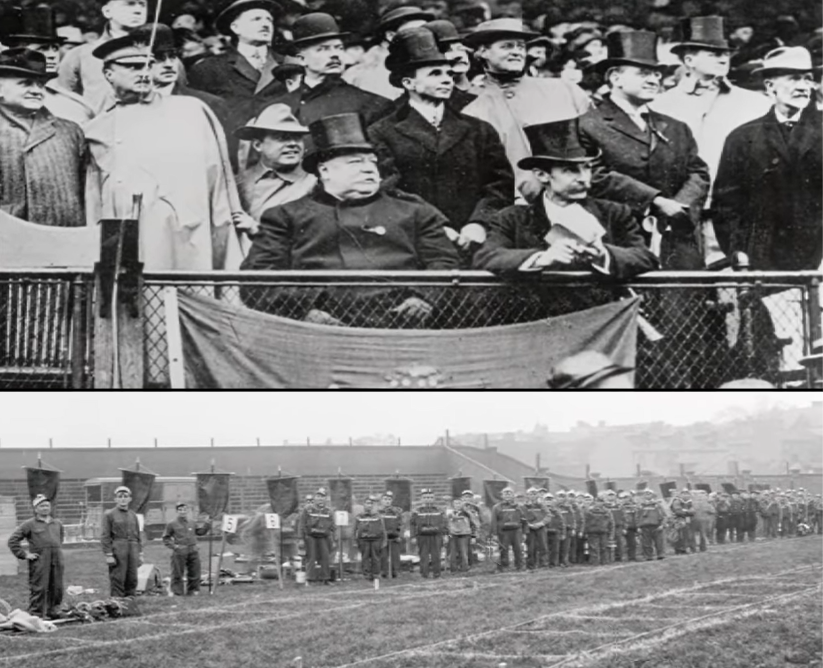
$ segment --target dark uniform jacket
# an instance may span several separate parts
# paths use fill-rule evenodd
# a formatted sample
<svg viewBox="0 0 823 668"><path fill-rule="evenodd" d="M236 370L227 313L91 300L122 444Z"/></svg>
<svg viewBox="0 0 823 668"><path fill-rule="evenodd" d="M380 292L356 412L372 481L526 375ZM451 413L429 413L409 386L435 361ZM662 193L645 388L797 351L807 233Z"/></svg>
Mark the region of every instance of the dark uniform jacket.
<svg viewBox="0 0 823 668"><path fill-rule="evenodd" d="M674 515L681 518L690 518L694 516L693 504L691 500L684 500L676 497L672 502L671 509Z"/></svg>
<svg viewBox="0 0 823 668"><path fill-rule="evenodd" d="M64 528L61 522L53 518L47 522L36 517L25 521L17 527L8 540L8 545L13 555L19 559L26 559L27 551L22 545L24 540L28 542L28 552L34 554L40 554L43 550L60 548L64 539Z"/></svg>
<svg viewBox="0 0 823 668"><path fill-rule="evenodd" d="M100 531L100 543L105 555L113 555L113 540L123 540L137 544L142 551L142 540L136 513L128 509L113 508L105 512L102 517Z"/></svg>
<svg viewBox="0 0 823 668"><path fill-rule="evenodd" d="M386 535L382 517L378 512L368 513L364 512L357 516L355 520L355 538L358 540L373 540L384 539Z"/></svg>
<svg viewBox="0 0 823 668"><path fill-rule="evenodd" d="M731 133L725 142L713 193L714 225L720 246L727 252L742 251L747 253L753 269L789 271L817 269L823 256L823 190L820 185L823 181L821 124L823 120L819 111L805 112L792 130L786 131L778 121L773 107L765 116L740 126Z"/></svg>
<svg viewBox="0 0 823 668"><path fill-rule="evenodd" d="M636 530L638 527L639 506L635 503L627 503L622 506L623 515L625 522L625 528L628 530Z"/></svg>
<svg viewBox="0 0 823 668"><path fill-rule="evenodd" d="M513 502L502 501L494 505L492 510L491 531L494 534L504 531L518 530L527 526L527 521L526 512L523 507Z"/></svg>
<svg viewBox="0 0 823 668"><path fill-rule="evenodd" d="M564 533L566 529L566 522L562 512L558 508L548 507L545 522L548 533Z"/></svg>
<svg viewBox="0 0 823 668"><path fill-rule="evenodd" d="M637 514L637 523L639 527L656 527L660 526L665 518L665 513L658 501L643 501L640 505Z"/></svg>
<svg viewBox="0 0 823 668"><path fill-rule="evenodd" d="M587 510L585 517L585 529L586 533L599 534L607 534L613 537L615 527L613 518L609 508L593 506Z"/></svg>
<svg viewBox="0 0 823 668"><path fill-rule="evenodd" d="M397 538L401 536L403 524L403 510L399 507L395 506L391 506L387 508L381 508L379 512L383 519L384 525L386 529L387 537L390 539Z"/></svg>
<svg viewBox="0 0 823 668"><path fill-rule="evenodd" d="M299 526L300 532L304 538L309 537L318 538L327 537L333 535L334 529L334 513L332 509L327 506L322 507L311 504L306 506L301 515Z"/></svg>
<svg viewBox="0 0 823 668"><path fill-rule="evenodd" d="M629 205L638 217L643 216L656 196L673 199L690 207L691 226L684 222L673 223L673 234L664 236L661 254L663 269L698 269L703 267L703 259L698 251L697 239L700 217L709 189L710 176L708 167L698 155L697 145L690 130L686 124L654 111L650 112L647 131L642 131L607 95L600 104L580 118L580 140L585 147L602 150L602 156L596 165L591 195Z"/></svg>
<svg viewBox="0 0 823 668"><path fill-rule="evenodd" d="M552 224L548 219L542 197L538 197L530 206L512 206L502 210L492 219L487 240L475 255L474 264L476 268L500 272L516 271L531 255L548 247L544 239ZM588 197L581 206L594 216L606 230L603 243L610 256L610 274L617 279L626 279L657 268L656 258L648 249L641 234L639 225L627 206Z"/></svg>
<svg viewBox="0 0 823 668"><path fill-rule="evenodd" d="M441 211L449 221L451 227L458 231L467 223L476 222L486 226L494 213L514 202L514 176L497 133L488 123L456 112L446 104L439 130L409 106L408 102L393 113L369 127L368 134L377 149L380 160L380 171L388 186L418 195Z"/></svg>
<svg viewBox="0 0 823 668"><path fill-rule="evenodd" d="M441 509L434 505L423 505L412 511L410 522L410 532L413 537L439 535L447 533L447 521L444 513Z"/></svg>
<svg viewBox="0 0 823 668"><path fill-rule="evenodd" d="M262 76L270 77L270 74L263 74L252 66L247 59L234 48L229 48L225 53L203 59L195 64L188 73L188 84L193 88L208 92L221 98L231 105L254 98L271 98L285 92L285 84L271 77L271 81L257 92L258 84Z"/></svg>
<svg viewBox="0 0 823 668"><path fill-rule="evenodd" d="M186 518L180 518L178 517L168 523L162 537L162 541L165 546L170 548L196 546L198 535L205 535L206 531L197 528L196 524Z"/></svg>
<svg viewBox="0 0 823 668"><path fill-rule="evenodd" d="M577 528L577 513L573 505L566 503L560 503L557 507L563 518L565 527L572 533L576 532Z"/></svg>

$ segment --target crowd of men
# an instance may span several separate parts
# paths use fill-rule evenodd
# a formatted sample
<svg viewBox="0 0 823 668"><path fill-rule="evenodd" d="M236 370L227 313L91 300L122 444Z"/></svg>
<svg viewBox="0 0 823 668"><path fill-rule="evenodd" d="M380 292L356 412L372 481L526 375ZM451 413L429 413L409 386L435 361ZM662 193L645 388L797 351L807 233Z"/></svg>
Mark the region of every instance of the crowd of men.
<svg viewBox="0 0 823 668"><path fill-rule="evenodd" d="M539 4L483 2L313 2L311 9L293 0L223 0L212 13L196 2L159 4L160 15L171 24L147 22L147 0L99 0L103 26L95 40L81 43L64 7L31 4L3 13L0 44L0 209L33 223L65 227L97 224L101 219L138 220L141 258L147 270L437 270L475 267L518 277L546 270L576 270L620 280L654 269L695 270L717 266L742 251L756 270L819 270L823 256L821 32L805 15L782 17L774 34L758 40L743 17L687 16L661 24L616 12L601 12L600 22L577 12L564 17ZM408 290L376 290L357 295L259 290L242 298L251 307L326 325L385 326L450 326L436 299ZM684 290L671 297L667 322L655 323L665 336L692 330L684 349L697 360L724 338L703 322L686 322L706 296ZM672 379L673 386L706 385L699 378ZM612 291L577 307L616 297Z"/></svg>

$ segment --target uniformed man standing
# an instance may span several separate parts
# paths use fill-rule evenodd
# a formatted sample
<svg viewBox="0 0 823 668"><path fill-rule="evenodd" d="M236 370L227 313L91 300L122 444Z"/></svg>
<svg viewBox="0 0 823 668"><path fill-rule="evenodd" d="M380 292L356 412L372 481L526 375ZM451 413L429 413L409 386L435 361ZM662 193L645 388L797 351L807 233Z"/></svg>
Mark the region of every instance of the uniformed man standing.
<svg viewBox="0 0 823 668"><path fill-rule="evenodd" d="M601 494L595 498L594 505L586 511L585 520L585 530L589 546L589 563L595 566L608 563L608 543L613 540L615 532L614 520L610 511L605 504L605 497Z"/></svg>
<svg viewBox="0 0 823 668"><path fill-rule="evenodd" d="M572 545L576 546L577 514L573 504L567 498L567 493L562 490L556 493L557 499L557 508L563 518L565 528L562 534L559 538L559 562L561 567L568 567L570 563L570 557L572 554Z"/></svg>
<svg viewBox="0 0 823 668"><path fill-rule="evenodd" d="M557 567L560 563L560 545L566 533L566 524L563 514L557 506L557 502L552 494L546 492L543 497L546 509L546 515L544 520L546 535L548 566L552 568Z"/></svg>
<svg viewBox="0 0 823 668"><path fill-rule="evenodd" d="M441 576L441 555L443 540L447 527L445 514L435 503L435 495L433 489L425 488L421 490L422 504L412 512L410 523L410 533L417 541L420 559L420 571L423 578L428 578L431 571L436 579Z"/></svg>
<svg viewBox="0 0 823 668"><path fill-rule="evenodd" d="M100 540L109 570L111 597L127 597L134 596L136 592L138 567L143 563L142 539L137 514L129 508L132 497L130 489L124 486L118 486L114 492L116 506L103 514L100 531Z"/></svg>
<svg viewBox="0 0 823 668"><path fill-rule="evenodd" d="M524 528L527 524L525 510L515 502L515 496L513 488L507 487L501 491L502 501L495 504L492 510L491 529L492 534L497 536L500 550L500 561L498 565L498 571L503 571L509 567L509 547L514 553L515 568L519 571L523 569L522 541Z"/></svg>
<svg viewBox="0 0 823 668"><path fill-rule="evenodd" d="M720 493L715 502L716 520L716 540L717 544L725 544L727 536L731 535L730 540L733 540L733 531L730 535L731 527L731 508L730 499L727 492Z"/></svg>
<svg viewBox="0 0 823 668"><path fill-rule="evenodd" d="M731 496L729 504L729 515L730 537L730 542L743 542L743 502L740 496L739 492L735 491Z"/></svg>
<svg viewBox="0 0 823 668"><path fill-rule="evenodd" d="M764 534L767 539L776 538L777 534L780 517L780 507L778 502L769 490L763 497L761 501L761 512L764 522Z"/></svg>
<svg viewBox="0 0 823 668"><path fill-rule="evenodd" d="M644 498L640 505L638 513L638 526L640 526L643 555L646 561L654 560L656 550L657 559L664 559L664 541L661 527L665 517L665 512L661 504L656 498L653 490L647 489L644 494Z"/></svg>
<svg viewBox="0 0 823 668"><path fill-rule="evenodd" d="M327 495L326 489L321 487L315 494L313 500L306 505L301 515L299 526L299 532L305 542L307 557L307 571L309 580L319 580L326 584L330 584L330 554L333 549L334 517L333 511L326 505ZM319 578L317 573L319 567Z"/></svg>
<svg viewBox="0 0 823 668"><path fill-rule="evenodd" d="M638 561L637 557L638 535L638 522L639 506L636 501L634 496L630 494L626 494L619 500L622 504L622 510L625 523L625 534L626 560L634 562Z"/></svg>
<svg viewBox="0 0 823 668"><path fill-rule="evenodd" d="M469 489L462 492L461 497L463 503L463 507L472 517L474 521L469 548L469 567L478 563L477 555L475 550L481 526L481 515L480 508L475 501L475 494Z"/></svg>
<svg viewBox="0 0 823 668"><path fill-rule="evenodd" d="M28 610L30 614L43 618L51 619L60 618L60 608L63 597L63 579L64 565L61 547L64 539L64 529L62 523L51 517L51 504L45 495L39 494L32 501L35 517L24 522L14 531L8 541L8 545L14 557L28 561L30 597ZM24 539L28 543L27 550L22 545Z"/></svg>
<svg viewBox="0 0 823 668"><path fill-rule="evenodd" d="M625 550L626 522L622 504L618 502L618 495L611 489L607 497L607 506L612 515L614 526L614 549L609 551L609 557L611 562L620 562L624 560ZM620 493L625 495L625 492Z"/></svg>
<svg viewBox="0 0 823 668"><path fill-rule="evenodd" d="M382 505L380 511L386 532L387 544L386 549L382 551L381 566L381 577L387 578L389 573L389 561L391 564L391 578L397 578L400 570L400 558L403 524L403 511L400 507L393 505L394 499L393 491L387 490L382 497Z"/></svg>
<svg viewBox="0 0 823 668"><path fill-rule="evenodd" d="M368 495L364 501L364 512L356 517L354 530L356 539L361 555L362 573L367 580L372 581L377 577L381 570L383 550L387 543L387 535L382 516L376 506L378 500L376 496Z"/></svg>
<svg viewBox="0 0 823 668"><path fill-rule="evenodd" d="M172 550L171 565L171 589L173 594L178 596L199 594L201 575L200 555L197 545L197 536L206 534L209 526L199 527L188 519L188 506L185 502L181 502L176 505L177 517L167 524L162 538L163 544ZM184 574L187 580L184 586Z"/></svg>
<svg viewBox="0 0 823 668"><path fill-rule="evenodd" d="M533 487L527 490L528 501L524 506L525 516L528 532L526 536L527 553L526 562L526 567L529 571L548 564L548 548L546 522L548 514L545 504L538 496L538 489Z"/></svg>
<svg viewBox="0 0 823 668"><path fill-rule="evenodd" d="M675 547L675 554L686 554L688 549L693 553L696 551L695 546L694 534L692 524L695 512L693 506L690 490L682 489L678 497L674 498L671 504L671 509L676 519L678 528L678 537Z"/></svg>

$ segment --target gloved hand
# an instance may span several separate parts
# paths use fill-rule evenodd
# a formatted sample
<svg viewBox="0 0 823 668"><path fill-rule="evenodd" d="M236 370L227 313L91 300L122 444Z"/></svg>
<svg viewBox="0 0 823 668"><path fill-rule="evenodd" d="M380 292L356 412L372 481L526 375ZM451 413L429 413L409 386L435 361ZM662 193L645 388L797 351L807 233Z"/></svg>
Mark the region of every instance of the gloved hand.
<svg viewBox="0 0 823 668"><path fill-rule="evenodd" d="M112 566L116 565L117 561L115 557L112 555L106 557L106 563L111 566Z"/></svg>
<svg viewBox="0 0 823 668"><path fill-rule="evenodd" d="M40 555L33 553L30 552L26 554L26 560L30 561L34 561L38 559Z"/></svg>

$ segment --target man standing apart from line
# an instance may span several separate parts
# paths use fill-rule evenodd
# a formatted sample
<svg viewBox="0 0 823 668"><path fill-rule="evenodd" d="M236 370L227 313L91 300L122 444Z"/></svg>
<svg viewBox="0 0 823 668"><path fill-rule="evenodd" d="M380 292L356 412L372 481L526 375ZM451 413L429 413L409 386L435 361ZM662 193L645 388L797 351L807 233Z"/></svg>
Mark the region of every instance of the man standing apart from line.
<svg viewBox="0 0 823 668"><path fill-rule="evenodd" d="M111 597L127 597L134 596L136 592L138 567L143 564L143 552L142 539L137 514L129 508L132 497L130 489L124 486L118 486L114 492L116 506L103 514L100 530L100 540L109 570Z"/></svg>
<svg viewBox="0 0 823 668"><path fill-rule="evenodd" d="M24 522L14 531L8 541L8 545L14 557L28 561L30 597L28 610L30 614L46 619L60 618L60 608L63 597L63 582L64 564L61 546L64 538L64 529L61 522L51 517L51 502L41 493L31 502L36 516ZM28 543L28 549L24 549L22 543L25 539Z"/></svg>
<svg viewBox="0 0 823 668"><path fill-rule="evenodd" d="M207 534L208 526L204 528L198 528L188 518L188 505L182 501L176 505L177 517L167 524L162 539L164 545L172 550L171 565L171 589L173 594L178 596L199 594L201 575L200 557L197 545L197 536ZM185 588L183 583L184 573L187 581Z"/></svg>

